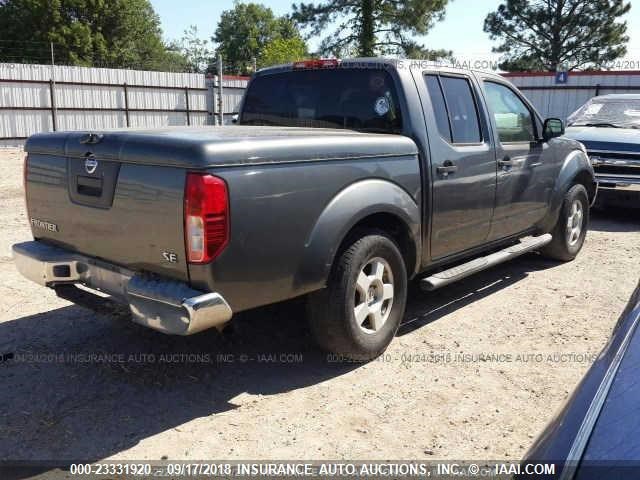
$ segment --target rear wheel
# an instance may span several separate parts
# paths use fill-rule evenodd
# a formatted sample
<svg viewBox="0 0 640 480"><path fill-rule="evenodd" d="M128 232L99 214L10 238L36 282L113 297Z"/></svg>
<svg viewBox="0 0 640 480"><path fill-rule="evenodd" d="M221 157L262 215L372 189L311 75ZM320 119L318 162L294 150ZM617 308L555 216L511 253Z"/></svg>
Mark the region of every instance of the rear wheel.
<svg viewBox="0 0 640 480"><path fill-rule="evenodd" d="M580 184L576 184L569 189L565 195L559 217L557 223L551 232L553 236L552 241L541 250L542 254L550 258L563 261L568 261L573 260L582 248L585 238L589 221L589 203L587 191L584 186Z"/></svg>
<svg viewBox="0 0 640 480"><path fill-rule="evenodd" d="M308 303L308 314L311 330L319 346L329 352L351 359L365 361L376 357L382 353L393 339L404 314L407 292L407 275L403 258L395 242L385 235L376 233L366 235L353 242L339 257L330 277L326 288L309 296Z"/></svg>

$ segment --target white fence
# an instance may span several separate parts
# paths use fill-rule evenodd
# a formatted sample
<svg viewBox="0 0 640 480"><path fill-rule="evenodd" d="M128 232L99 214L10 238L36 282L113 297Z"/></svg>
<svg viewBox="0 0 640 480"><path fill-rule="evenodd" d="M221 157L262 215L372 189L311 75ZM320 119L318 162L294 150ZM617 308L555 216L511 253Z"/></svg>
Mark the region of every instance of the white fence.
<svg viewBox="0 0 640 480"><path fill-rule="evenodd" d="M21 145L26 137L40 131L117 128L130 127L157 127L171 125L201 125L218 123L219 109L217 78L196 74L107 69L78 67L0 63L0 145ZM503 75L517 85L536 107L543 117L558 117L564 119L593 96L611 93L640 93L640 71L570 72L566 84L557 84L555 74L547 72L521 73L507 73ZM225 76L223 82L223 122L228 123L235 112L249 80L244 77Z"/></svg>
<svg viewBox="0 0 640 480"><path fill-rule="evenodd" d="M248 82L248 78L244 77L225 75L223 83L223 101L224 123L230 123L232 115L238 113L238 107L246 89ZM206 79L207 88L214 92L213 96L217 99L215 95L218 87L217 82L217 77L211 76ZM215 110L219 107L216 99Z"/></svg>
<svg viewBox="0 0 640 480"><path fill-rule="evenodd" d="M0 145L21 144L25 138L36 132L59 130L99 129L131 127L157 127L169 125L196 125L213 124L218 115L216 95L218 91L216 78L207 79L201 74L157 72L78 67L17 64L0 64ZM237 105L248 79L226 76L223 81L223 112L227 117L237 111Z"/></svg>
<svg viewBox="0 0 640 480"><path fill-rule="evenodd" d="M533 104L543 117L557 117L563 120L587 101L594 96L609 94L635 93L640 95L640 71L610 71L586 72L569 72L566 84L557 84L555 72L507 73L502 75L515 84Z"/></svg>

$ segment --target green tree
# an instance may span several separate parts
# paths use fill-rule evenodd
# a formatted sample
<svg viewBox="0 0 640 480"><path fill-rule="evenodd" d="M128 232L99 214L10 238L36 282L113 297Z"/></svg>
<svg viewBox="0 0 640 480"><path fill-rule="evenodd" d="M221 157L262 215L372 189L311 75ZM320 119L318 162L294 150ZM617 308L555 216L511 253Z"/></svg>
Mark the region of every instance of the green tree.
<svg viewBox="0 0 640 480"><path fill-rule="evenodd" d="M148 0L1 0L0 5L0 58L16 62L45 63L49 60L49 43L53 43L57 63L72 65L157 69L167 65L174 65L178 59L173 52L168 52L162 41L159 19Z"/></svg>
<svg viewBox="0 0 640 480"><path fill-rule="evenodd" d="M331 30L330 34L321 41L320 53L338 56L358 55L366 57L378 55L393 54L405 56L416 56L422 58L434 58L451 53L443 51L430 51L412 39L413 36L426 34L436 22L443 19L448 0L325 0L318 3L301 3L293 6L293 19L309 29L309 36L317 36L327 29Z"/></svg>
<svg viewBox="0 0 640 480"><path fill-rule="evenodd" d="M174 42L170 45L172 50L180 54L184 58L185 64L185 71L193 73L205 73L210 65L212 64L215 53L209 46L209 41L199 37L197 26L192 25L184 31L184 35L179 42Z"/></svg>
<svg viewBox="0 0 640 480"><path fill-rule="evenodd" d="M185 73L203 73L193 71L193 65L184 53L179 43L173 42L166 45L164 54L157 59L153 61L147 69L159 71Z"/></svg>
<svg viewBox="0 0 640 480"><path fill-rule="evenodd" d="M265 67L274 65L287 63L303 59L309 56L306 43L298 36L293 38L277 38L266 44L260 53L258 63L260 67Z"/></svg>
<svg viewBox="0 0 640 480"><path fill-rule="evenodd" d="M217 45L216 53L223 56L226 73L245 74L250 73L253 67L253 59L259 60L263 49L271 42L277 39L291 40L296 39L303 42L293 21L286 17L277 17L270 8L254 3L240 3L236 2L233 9L223 12L213 38Z"/></svg>
<svg viewBox="0 0 640 480"><path fill-rule="evenodd" d="M504 54L501 66L504 70L513 71L545 70L556 71L561 68L571 70L585 68L601 68L606 64L626 54L626 43L630 39L625 35L627 28L626 21L618 21L619 17L627 13L632 5L621 0L508 0L485 18L484 31L488 33L491 39L503 41L492 51Z"/></svg>

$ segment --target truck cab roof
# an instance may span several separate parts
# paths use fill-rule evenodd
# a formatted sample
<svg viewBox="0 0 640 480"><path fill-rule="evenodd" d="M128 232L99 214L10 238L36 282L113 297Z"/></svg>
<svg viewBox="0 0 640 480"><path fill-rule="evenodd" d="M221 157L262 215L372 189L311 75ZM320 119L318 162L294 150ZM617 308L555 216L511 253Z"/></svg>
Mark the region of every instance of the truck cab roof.
<svg viewBox="0 0 640 480"><path fill-rule="evenodd" d="M501 75L484 70L472 69L465 69L443 65L436 65L432 60L418 59L400 59L380 57L357 57L355 58L338 59L338 65L334 67L311 67L308 69L341 68L357 67L360 68L379 68L399 70L405 68L413 69L414 68L426 71L431 70L435 72L439 72L446 71L452 73L469 72L480 73L485 76L489 76L495 79L504 81L505 80ZM294 62L263 68L257 71L256 75L262 75L294 70Z"/></svg>

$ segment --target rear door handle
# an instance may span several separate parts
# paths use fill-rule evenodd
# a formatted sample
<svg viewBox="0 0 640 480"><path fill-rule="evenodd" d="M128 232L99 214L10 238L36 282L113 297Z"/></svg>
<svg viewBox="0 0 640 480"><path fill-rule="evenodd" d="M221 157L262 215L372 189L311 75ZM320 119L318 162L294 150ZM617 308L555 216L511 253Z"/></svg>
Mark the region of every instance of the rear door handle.
<svg viewBox="0 0 640 480"><path fill-rule="evenodd" d="M459 168L450 161L448 160L441 165L443 166L438 166L436 169L437 173L441 174L446 177L447 176L451 173L455 173L458 169Z"/></svg>

